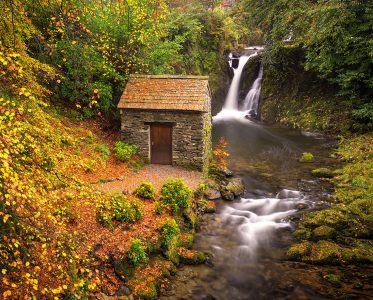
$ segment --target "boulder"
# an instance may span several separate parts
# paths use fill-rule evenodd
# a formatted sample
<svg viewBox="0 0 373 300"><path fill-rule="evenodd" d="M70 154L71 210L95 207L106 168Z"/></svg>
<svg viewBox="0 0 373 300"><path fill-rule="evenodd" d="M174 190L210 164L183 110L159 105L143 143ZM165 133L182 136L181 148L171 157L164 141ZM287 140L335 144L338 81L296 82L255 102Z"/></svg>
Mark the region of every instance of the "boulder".
<svg viewBox="0 0 373 300"><path fill-rule="evenodd" d="M210 200L215 200L221 198L222 196L219 190L214 189L210 188L208 188L205 192L204 194L207 199Z"/></svg>
<svg viewBox="0 0 373 300"><path fill-rule="evenodd" d="M233 201L235 198L235 194L234 196L233 192L227 190L223 190L221 191L222 199L230 201Z"/></svg>
<svg viewBox="0 0 373 300"><path fill-rule="evenodd" d="M240 178L233 178L229 179L228 184L225 186L225 190L229 192L233 193L234 197L238 197L241 196L244 192L244 187L243 180Z"/></svg>

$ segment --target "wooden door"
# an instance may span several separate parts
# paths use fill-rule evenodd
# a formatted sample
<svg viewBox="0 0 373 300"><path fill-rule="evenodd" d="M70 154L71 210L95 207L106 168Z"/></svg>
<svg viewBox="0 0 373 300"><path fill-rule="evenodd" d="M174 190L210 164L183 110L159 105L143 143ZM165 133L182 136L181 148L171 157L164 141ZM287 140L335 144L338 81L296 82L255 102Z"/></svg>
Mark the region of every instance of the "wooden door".
<svg viewBox="0 0 373 300"><path fill-rule="evenodd" d="M150 131L151 153L151 163L156 164L172 164L172 127L169 125L155 124L150 125Z"/></svg>

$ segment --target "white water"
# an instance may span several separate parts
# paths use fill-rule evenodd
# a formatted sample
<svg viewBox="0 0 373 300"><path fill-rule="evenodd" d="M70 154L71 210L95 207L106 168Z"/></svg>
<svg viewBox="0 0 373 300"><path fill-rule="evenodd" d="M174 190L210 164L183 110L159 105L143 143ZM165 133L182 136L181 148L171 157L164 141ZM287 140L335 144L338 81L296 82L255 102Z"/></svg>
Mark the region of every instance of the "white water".
<svg viewBox="0 0 373 300"><path fill-rule="evenodd" d="M243 107L240 111L238 108L238 100L239 86L242 73L244 67L249 60L253 57L258 56L258 51L253 54L249 55L244 55L239 58L239 64L236 70L233 67L234 74L229 90L227 94L223 108L213 119L215 121L230 119L243 120L248 116L256 116L257 114L260 95L261 87L261 81L263 72L263 68L261 67L257 78L254 82L244 101ZM252 50L262 50L265 49L261 46L253 46L245 49ZM232 55L230 54L230 59L232 59ZM230 65L232 67L231 62Z"/></svg>
<svg viewBox="0 0 373 300"><path fill-rule="evenodd" d="M243 105L243 110L247 111L250 114L257 115L260 96L261 88L261 83L263 72L263 66L261 66L260 69L257 79L254 82L250 90L246 96Z"/></svg>
<svg viewBox="0 0 373 300"><path fill-rule="evenodd" d="M237 110L238 108L238 102L237 102L239 86L241 76L243 69L247 62L250 58L258 55L256 51L254 54L247 56L241 56L239 59L239 64L237 68L238 69L233 69L234 71L234 75L225 101L224 108L224 109L229 110Z"/></svg>
<svg viewBox="0 0 373 300"><path fill-rule="evenodd" d="M298 212L297 205L301 203L310 208L314 204L298 191L284 189L279 192L275 198L249 199L241 198L239 202L226 206L220 214L223 223L236 226L239 238L239 245L236 250L236 255L240 256L244 255L249 258L254 259L259 248L269 243L277 229L290 227L291 223L286 218Z"/></svg>

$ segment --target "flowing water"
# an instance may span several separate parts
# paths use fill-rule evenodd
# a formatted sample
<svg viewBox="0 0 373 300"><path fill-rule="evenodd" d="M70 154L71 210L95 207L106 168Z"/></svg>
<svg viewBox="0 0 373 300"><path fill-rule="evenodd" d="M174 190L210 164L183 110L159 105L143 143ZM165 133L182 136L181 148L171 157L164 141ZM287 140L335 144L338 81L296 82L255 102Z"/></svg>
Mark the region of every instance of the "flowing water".
<svg viewBox="0 0 373 300"><path fill-rule="evenodd" d="M311 169L329 163L321 158L314 164L302 164L298 160L302 152L313 152L317 158L328 157L328 141L324 138L287 129L265 126L247 118L248 109L256 109L259 99L262 68L247 97L241 111L238 110L237 98L241 73L244 65L254 55L241 57L239 66L236 71L223 110L213 118L213 140L215 144L222 136L227 142L230 155L229 166L245 183L245 195L233 202L217 201L217 214L205 216L202 222L200 231L196 237L196 250L210 252L212 256L210 263L198 266L186 266L179 271L174 280L172 289L164 294L162 299L325 299L309 286L298 283L297 278L301 278L302 270L298 270L284 260L286 250L293 240L291 232L300 216L303 212L328 205L328 187L322 187L309 176Z"/></svg>

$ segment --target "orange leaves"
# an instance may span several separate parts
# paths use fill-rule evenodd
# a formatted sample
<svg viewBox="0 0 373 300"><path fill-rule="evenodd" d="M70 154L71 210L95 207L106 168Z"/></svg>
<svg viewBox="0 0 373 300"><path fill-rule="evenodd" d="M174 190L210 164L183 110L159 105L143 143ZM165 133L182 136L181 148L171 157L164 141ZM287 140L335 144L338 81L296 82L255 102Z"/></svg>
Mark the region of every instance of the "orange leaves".
<svg viewBox="0 0 373 300"><path fill-rule="evenodd" d="M214 160L218 167L225 169L227 166L227 159L229 156L229 154L227 150L227 143L225 139L223 138L221 138L218 143L218 144L214 150L213 151L213 156Z"/></svg>

